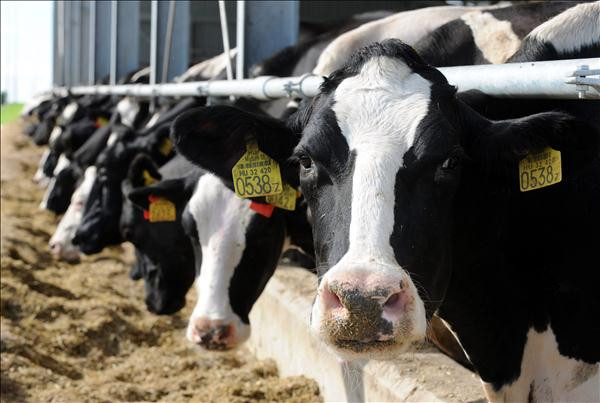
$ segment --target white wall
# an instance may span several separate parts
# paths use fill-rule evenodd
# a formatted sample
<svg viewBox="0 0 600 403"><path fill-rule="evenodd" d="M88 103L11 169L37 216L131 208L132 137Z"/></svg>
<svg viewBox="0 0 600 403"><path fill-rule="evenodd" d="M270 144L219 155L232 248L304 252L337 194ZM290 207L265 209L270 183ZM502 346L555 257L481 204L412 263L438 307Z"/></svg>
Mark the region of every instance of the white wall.
<svg viewBox="0 0 600 403"><path fill-rule="evenodd" d="M52 18L53 1L0 1L1 21L0 25L1 39L1 63L0 67L1 79L1 90L7 92L7 102L24 102L37 93L47 90L52 87L52 71L53 67L52 54L53 45Z"/></svg>

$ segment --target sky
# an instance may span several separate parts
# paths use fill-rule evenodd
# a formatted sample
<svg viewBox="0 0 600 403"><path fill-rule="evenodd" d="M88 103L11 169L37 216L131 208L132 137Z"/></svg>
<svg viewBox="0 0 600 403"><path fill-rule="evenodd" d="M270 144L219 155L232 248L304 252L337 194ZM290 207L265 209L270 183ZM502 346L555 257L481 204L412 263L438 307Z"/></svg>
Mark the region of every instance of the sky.
<svg viewBox="0 0 600 403"><path fill-rule="evenodd" d="M8 1L2 0L0 4L0 38L1 62L0 67L1 79L0 85L2 92L7 91L7 102L25 102L36 94L52 88L53 59L53 32L52 28L53 16L53 1Z"/></svg>

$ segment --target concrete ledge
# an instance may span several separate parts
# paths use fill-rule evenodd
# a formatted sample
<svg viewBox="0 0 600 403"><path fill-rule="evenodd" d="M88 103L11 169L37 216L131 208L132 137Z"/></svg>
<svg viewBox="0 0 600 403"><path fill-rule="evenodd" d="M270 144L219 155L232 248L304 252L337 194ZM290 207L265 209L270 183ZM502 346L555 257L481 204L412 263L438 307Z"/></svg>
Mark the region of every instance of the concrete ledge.
<svg viewBox="0 0 600 403"><path fill-rule="evenodd" d="M326 401L413 401L476 401L485 398L477 377L428 345L393 361L370 361L366 365L342 363L311 335L308 326L311 307L316 288L316 276L302 269L282 266L278 268L251 312L252 334L247 346L258 358L271 358L275 360L282 376L303 375L315 379L319 384L322 395Z"/></svg>

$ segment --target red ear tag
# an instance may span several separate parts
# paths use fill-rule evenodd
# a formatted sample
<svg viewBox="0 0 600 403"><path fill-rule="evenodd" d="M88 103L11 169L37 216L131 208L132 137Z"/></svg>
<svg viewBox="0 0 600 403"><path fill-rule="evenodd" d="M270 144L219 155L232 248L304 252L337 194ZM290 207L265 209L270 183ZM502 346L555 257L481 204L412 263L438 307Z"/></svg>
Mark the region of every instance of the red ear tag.
<svg viewBox="0 0 600 403"><path fill-rule="evenodd" d="M143 216L145 220L149 220L149 210L144 210L143 212Z"/></svg>
<svg viewBox="0 0 600 403"><path fill-rule="evenodd" d="M153 195L149 195L148 198L149 202L151 203L155 202L158 198L157 196Z"/></svg>
<svg viewBox="0 0 600 403"><path fill-rule="evenodd" d="M250 205L250 209L251 209L255 211L259 214L267 218L270 218L272 214L275 207L274 205L270 204L256 203L258 202L251 201Z"/></svg>

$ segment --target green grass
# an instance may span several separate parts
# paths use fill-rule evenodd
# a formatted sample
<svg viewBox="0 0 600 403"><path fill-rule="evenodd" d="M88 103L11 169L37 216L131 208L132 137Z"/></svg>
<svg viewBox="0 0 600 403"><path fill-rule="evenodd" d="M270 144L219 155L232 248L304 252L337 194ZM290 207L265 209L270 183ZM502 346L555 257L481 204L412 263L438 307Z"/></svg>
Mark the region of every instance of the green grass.
<svg viewBox="0 0 600 403"><path fill-rule="evenodd" d="M18 118L21 110L23 106L23 104L14 103L16 104L6 104L1 106L1 116L0 123L3 124L8 123Z"/></svg>

